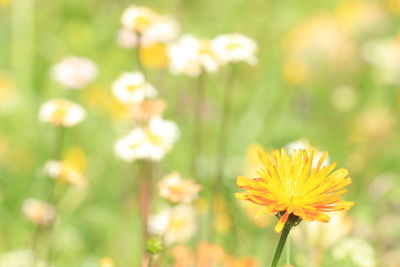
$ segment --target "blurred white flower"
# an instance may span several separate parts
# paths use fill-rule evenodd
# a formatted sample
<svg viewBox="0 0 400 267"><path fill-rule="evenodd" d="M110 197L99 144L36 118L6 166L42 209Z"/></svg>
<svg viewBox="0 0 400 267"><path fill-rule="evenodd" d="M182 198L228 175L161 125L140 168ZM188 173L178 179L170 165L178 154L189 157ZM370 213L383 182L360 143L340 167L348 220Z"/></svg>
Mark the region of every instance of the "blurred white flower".
<svg viewBox="0 0 400 267"><path fill-rule="evenodd" d="M159 16L158 20L150 27L145 31L141 37L141 46L147 46L151 45L155 43L163 43L167 44L175 40L178 36L180 29L178 24L175 19L167 15Z"/></svg>
<svg viewBox="0 0 400 267"><path fill-rule="evenodd" d="M180 242L185 242L189 240L195 233L197 228L196 221L196 214L194 208L188 205L179 205L170 209L166 209L159 213L151 215L149 219L149 232L154 235L160 235L164 237L164 241L167 245Z"/></svg>
<svg viewBox="0 0 400 267"><path fill-rule="evenodd" d="M165 198L174 203L179 203L177 202L186 203L193 201L197 197L201 187L197 184L191 179L182 179L178 172L174 172L166 176L158 183L159 193L161 197Z"/></svg>
<svg viewBox="0 0 400 267"><path fill-rule="evenodd" d="M155 23L158 19L159 15L148 7L131 5L126 9L124 11L121 18L121 22L124 28L128 29L135 32L142 34Z"/></svg>
<svg viewBox="0 0 400 267"><path fill-rule="evenodd" d="M51 265L46 263L45 261L37 259L34 252L30 250L26 249L17 249L19 250L15 250L4 253L0 255L0 267L33 267L31 266L40 267L50 267Z"/></svg>
<svg viewBox="0 0 400 267"><path fill-rule="evenodd" d="M253 65L257 63L257 59L255 55L258 48L256 42L252 39L248 37L237 33L232 34L226 34L218 36L211 41L211 45L212 49L221 61L221 62L226 63L246 62L249 64Z"/></svg>
<svg viewBox="0 0 400 267"><path fill-rule="evenodd" d="M155 161L159 161L164 158L165 154L171 150L174 143L177 139L179 135L178 128L174 122L165 120L159 117L153 117L146 127L135 128L131 133L117 141L115 148L116 154L121 158L127 161L132 161L138 159L150 159Z"/></svg>
<svg viewBox="0 0 400 267"><path fill-rule="evenodd" d="M175 43L170 46L168 50L168 54L170 59L170 68L171 72L178 74L184 74L190 76L197 76L204 71L209 72L216 72L221 64L215 52L213 51L209 41L207 40L201 40L191 35L184 35Z"/></svg>
<svg viewBox="0 0 400 267"><path fill-rule="evenodd" d="M307 150L309 151L313 150L314 152L313 166L315 167L317 166L320 159L323 155L324 153L320 151L319 151L312 146L310 144L307 140L303 139L302 139L291 142L285 146L285 147L288 152L289 155L292 156L294 151L297 150ZM328 156L324 161L321 166L327 167L330 163L330 160Z"/></svg>
<svg viewBox="0 0 400 267"><path fill-rule="evenodd" d="M46 162L44 169L45 173L50 177L55 179L59 179L64 182L72 185L80 187L84 186L88 183L87 182L83 174L80 172L74 167L66 162L54 160L50 160Z"/></svg>
<svg viewBox="0 0 400 267"><path fill-rule="evenodd" d="M120 30L118 34L118 43L123 47L129 48L133 48L137 46L139 41L141 46L145 47L153 45L159 43L167 44L175 40L178 36L180 29L179 25L174 18L168 15L153 14L148 20L149 24L140 30L136 29L136 30L129 27L125 27ZM146 21L148 16L146 15Z"/></svg>
<svg viewBox="0 0 400 267"><path fill-rule="evenodd" d="M39 114L39 119L44 122L50 123L59 126L70 127L74 126L78 124L85 118L86 114L85 110L81 106L66 99L53 99L55 100L50 100L45 103L40 107Z"/></svg>
<svg viewBox="0 0 400 267"><path fill-rule="evenodd" d="M363 56L366 61L374 67L375 78L379 81L389 84L400 84L400 37L397 38L388 38L380 40L372 41L366 43L363 49Z"/></svg>
<svg viewBox="0 0 400 267"><path fill-rule="evenodd" d="M128 29L123 28L118 31L117 40L117 42L120 46L131 49L131 48L135 48L137 45L138 40L137 35L135 32Z"/></svg>
<svg viewBox="0 0 400 267"><path fill-rule="evenodd" d="M113 84L113 92L115 96L120 102L125 103L140 103L149 98L155 98L157 95L157 91L153 86L146 82L145 78L143 74L139 72L126 72L119 77Z"/></svg>
<svg viewBox="0 0 400 267"><path fill-rule="evenodd" d="M48 225L55 219L56 213L55 209L53 205L40 200L29 198L24 201L22 209L23 213L28 220L36 224L44 225Z"/></svg>
<svg viewBox="0 0 400 267"><path fill-rule="evenodd" d="M338 244L333 250L333 256L337 259L342 260L347 258L351 260L354 265L360 267L375 267L376 265L375 252L372 246L366 241L362 239L358 238L347 238Z"/></svg>
<svg viewBox="0 0 400 267"><path fill-rule="evenodd" d="M82 57L71 56L63 59L52 67L51 72L52 77L59 83L67 88L76 90L81 89L86 86L95 79L98 73L98 69L95 63L89 59Z"/></svg>

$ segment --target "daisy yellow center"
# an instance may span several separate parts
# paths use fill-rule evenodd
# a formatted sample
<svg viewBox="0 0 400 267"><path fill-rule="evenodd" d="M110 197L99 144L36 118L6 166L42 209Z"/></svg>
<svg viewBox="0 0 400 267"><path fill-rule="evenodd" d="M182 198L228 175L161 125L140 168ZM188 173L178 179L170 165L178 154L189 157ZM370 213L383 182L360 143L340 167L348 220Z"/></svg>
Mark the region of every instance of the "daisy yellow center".
<svg viewBox="0 0 400 267"><path fill-rule="evenodd" d="M234 50L242 48L242 46L240 44L233 42L230 43L226 45L226 50Z"/></svg>
<svg viewBox="0 0 400 267"><path fill-rule="evenodd" d="M150 130L146 130L147 137L150 142L155 145L160 146L162 145L162 138L160 136L153 134Z"/></svg>
<svg viewBox="0 0 400 267"><path fill-rule="evenodd" d="M141 30L148 28L151 25L152 21L150 17L148 16L146 16L142 15L144 16L139 16L135 19L135 23L136 23L138 29Z"/></svg>
<svg viewBox="0 0 400 267"><path fill-rule="evenodd" d="M53 120L57 123L62 123L68 115L71 104L67 102L61 101L59 102L57 102L56 105L57 105L52 115Z"/></svg>
<svg viewBox="0 0 400 267"><path fill-rule="evenodd" d="M324 213L328 212L346 210L353 206L353 202L341 201L339 196L348 191L343 188L350 184L351 180L346 169L340 169L333 171L337 163L333 163L328 166L323 166L327 156L327 152L318 158L314 158L314 150L295 150L291 158L283 148L270 154L260 151L259 156L264 166L257 173L260 177L253 179L239 177L237 182L240 187L246 189L246 192L236 194L237 198L249 201L264 207L263 213L274 214L279 213L282 215L275 229L279 233L282 229L290 214L294 214L302 219L309 221L329 222L330 217Z"/></svg>
<svg viewBox="0 0 400 267"><path fill-rule="evenodd" d="M134 84L129 84L126 86L127 90L131 93L134 93L139 87L138 85Z"/></svg>

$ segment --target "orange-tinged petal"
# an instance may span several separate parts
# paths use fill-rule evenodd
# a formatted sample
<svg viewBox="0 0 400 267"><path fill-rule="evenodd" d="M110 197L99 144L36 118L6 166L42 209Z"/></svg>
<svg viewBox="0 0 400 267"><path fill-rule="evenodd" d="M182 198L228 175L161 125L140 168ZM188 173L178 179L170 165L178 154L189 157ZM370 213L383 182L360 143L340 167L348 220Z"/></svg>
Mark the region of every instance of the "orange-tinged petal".
<svg viewBox="0 0 400 267"><path fill-rule="evenodd" d="M283 229L284 225L285 225L288 218L289 214L286 210L284 214L282 217L281 217L279 221L275 227L275 231L278 233L280 233Z"/></svg>

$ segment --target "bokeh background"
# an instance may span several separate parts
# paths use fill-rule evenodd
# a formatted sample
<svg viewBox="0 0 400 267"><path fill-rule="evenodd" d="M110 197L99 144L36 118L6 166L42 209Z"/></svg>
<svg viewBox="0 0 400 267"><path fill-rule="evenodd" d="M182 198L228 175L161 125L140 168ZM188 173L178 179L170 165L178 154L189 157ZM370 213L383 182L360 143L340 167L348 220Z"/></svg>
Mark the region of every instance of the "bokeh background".
<svg viewBox="0 0 400 267"><path fill-rule="evenodd" d="M304 222L291 237L290 262L293 266L400 266L400 147L398 126L400 101L400 37L399 32L400 0L367 1L355 0L334 1L310 0L306 1L292 0L163 1L71 0L0 0L0 266L12 267L7 261L17 252L29 248L35 226L24 217L21 208L26 197L39 197L47 181L43 174L43 164L49 159L54 143L55 129L39 121L37 116L40 105L52 97L67 97L79 102L87 111L86 121L66 133L64 155L77 158L82 165L88 181L87 188L68 188L60 203L59 210L62 215L54 227L54 235L51 245L54 251L54 266L99 266L100 258L111 257L117 266L139 266L141 254L141 230L135 194L135 178L131 174L132 165L118 159L114 152L114 142L130 129L123 109L114 103L111 88L113 82L122 72L136 69L135 51L118 46L117 35L123 10L131 4L147 6L161 13L169 13L179 22L182 33L191 33L204 38L212 38L223 33L240 32L254 39L259 47L256 66L240 65L236 81L223 186L219 191L218 204L211 207L205 193L194 204L202 222L208 209L215 209L217 214L211 224L217 231L215 243L229 255L254 258L260 267L270 263L278 236L273 230L276 218L268 215L255 220L253 210L234 198L237 189L235 177L251 172L258 164L253 155L256 146L271 150L301 140L323 151L329 151L331 160L348 169L354 182L345 198L356 202L355 206L334 225L311 227ZM175 121L180 129L180 137L172 150L158 167L160 177L177 170L185 177L190 177L195 79L170 73L167 68L147 70L148 78L168 105L164 117ZM217 73L206 75L206 97L202 117L205 129L201 162L203 192L207 192L212 183L223 94L228 68L221 68ZM54 64L70 54L92 59L100 70L97 79L81 91L72 93L54 81L49 72ZM193 238L182 245L194 251L200 240ZM154 212L161 209L165 203L156 197L152 208ZM170 256L165 266L174 266Z"/></svg>

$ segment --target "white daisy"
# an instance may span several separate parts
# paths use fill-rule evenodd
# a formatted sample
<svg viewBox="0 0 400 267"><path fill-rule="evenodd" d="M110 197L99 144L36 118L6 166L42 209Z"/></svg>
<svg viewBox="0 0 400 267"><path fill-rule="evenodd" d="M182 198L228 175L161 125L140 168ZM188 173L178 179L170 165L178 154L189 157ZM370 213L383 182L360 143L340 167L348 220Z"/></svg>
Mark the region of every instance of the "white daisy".
<svg viewBox="0 0 400 267"><path fill-rule="evenodd" d="M68 100L64 99L53 99L55 100L50 100L45 103L40 107L39 114L39 119L44 122L50 123L59 126L70 127L74 126L78 124L85 118L86 114L85 110L79 105Z"/></svg>
<svg viewBox="0 0 400 267"><path fill-rule="evenodd" d="M257 59L255 54L258 48L256 42L252 39L248 37L237 33L232 34L226 34L218 36L210 42L213 50L221 61L224 63L248 62L246 63L253 65L257 63Z"/></svg>
<svg viewBox="0 0 400 267"><path fill-rule="evenodd" d="M115 96L120 102L125 103L140 103L149 98L155 98L157 95L157 91L153 86L146 82L145 78L143 74L139 72L126 72L119 77L113 84L113 92Z"/></svg>
<svg viewBox="0 0 400 267"><path fill-rule="evenodd" d="M95 63L89 59L82 57L71 56L63 59L58 63L53 66L51 70L51 76L59 83L67 88L76 90L81 89L86 86L95 79L98 73L98 69Z"/></svg>

